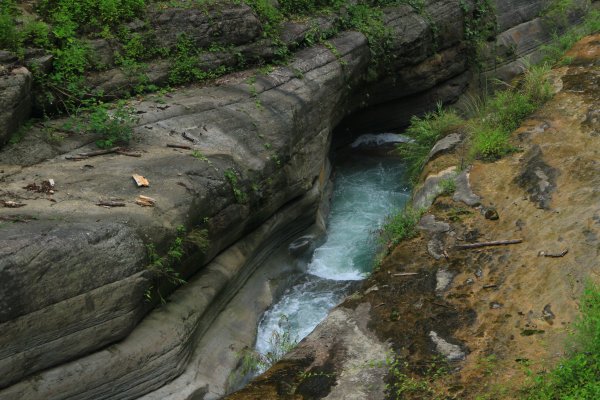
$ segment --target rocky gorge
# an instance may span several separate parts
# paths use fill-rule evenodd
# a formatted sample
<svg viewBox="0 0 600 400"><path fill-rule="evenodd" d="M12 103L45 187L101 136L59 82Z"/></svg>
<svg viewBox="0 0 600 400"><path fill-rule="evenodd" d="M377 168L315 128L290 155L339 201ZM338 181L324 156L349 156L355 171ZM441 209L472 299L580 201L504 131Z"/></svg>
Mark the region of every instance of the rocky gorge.
<svg viewBox="0 0 600 400"><path fill-rule="evenodd" d="M205 399L223 396L230 390L228 378L238 365L241 349L254 343L256 324L279 290L253 278L253 273L268 264L281 244L293 239L316 223L323 230L331 171L330 150L353 139L357 134L403 128L412 116L434 108L436 102L452 103L487 75L508 80L520 72L526 56L535 61L541 45L550 40L550 29L540 16L545 2L498 2L491 17L496 28L481 56L480 73L469 62L470 45L464 31L480 3L430 0L419 10L407 4L385 7L382 20L391 33L384 66L372 77L373 45L363 33L347 30L331 31L338 15L323 15L308 21L286 21L278 38L291 53L290 60L267 71L241 70L204 83L180 87L168 93L133 97L128 103L137 117L129 148L92 157L96 138L64 128L64 119L56 118L26 127L22 138L0 149L0 276L0 399ZM419 243L408 244L420 249L412 262L430 269L388 294L383 288L352 296L332 312L310 337L265 375L232 398L384 398L387 368L361 368L373 360L385 359L391 348L387 339L397 334L396 347L405 339L409 355L459 348L458 359L484 348L496 304L502 305L504 316L526 310L507 304L501 283L510 280L502 251L433 261ZM447 241L478 229L493 239L510 230L517 219L529 230L550 206L565 209L552 217L593 221L594 190L590 183L550 195L571 175L552 164L546 153L548 130L558 141L560 128L569 122L580 139L570 153L558 149L551 159L560 164L563 155L580 176L596 177L594 159L584 151L594 151L595 70L579 72L577 64L560 72L561 89L550 112L575 116L568 120L546 117L528 122L516 135L528 147L523 158L516 154L496 164L475 165L456 185L499 211L501 224L479 220L473 212L456 228L436 221L452 208L443 197L432 206L439 211L416 241ZM164 46L176 46L177 33L185 32L196 47L207 47L216 40L236 50L206 54L202 65L232 65L239 52L251 66L254 59L269 60L280 49L263 36L264 23L248 5L218 1L207 9L169 7L153 10L148 18ZM2 53L0 136L5 143L25 120L44 106L28 67L35 58L39 65L46 56L32 51L21 61ZM114 65L111 41L94 39L90 44L106 68L86 74L88 85L101 89L105 100L132 92L132 78ZM483 301L454 304L446 297L476 299L455 283L468 279L465 265L478 265L489 258L493 282L482 283L480 291L492 289ZM394 312L417 326L413 332L393 331L389 316L389 295L423 300L417 316L408 301ZM381 274L414 272L401 256L407 247L400 246L370 279L381 280ZM520 189L506 188L508 199L492 197L510 173L510 162L523 169ZM164 59L148 60L147 83L165 84L168 67ZM588 191L589 204L574 211L554 204L577 190ZM451 153L431 160L425 172L433 176L457 164L459 156ZM527 210L528 219L507 218L509 206L532 207L519 190L527 190L542 211ZM156 272L157 258L165 263L175 257L174 272L188 283L174 288L173 273ZM569 251L584 268L598 257L570 244ZM313 31L332 32L325 42L301 45ZM510 355L526 348L537 351L529 336L520 336ZM549 302L553 314L572 313L573 304ZM437 289L435 275L447 270L454 283ZM527 258L544 243L539 241L514 266L547 258ZM242 305L232 305L231 300L248 285L251 289ZM591 38L584 56L576 55L582 66L595 55ZM582 241L595 247L595 227L589 225ZM135 173L149 179L149 187L138 187L131 178ZM538 168L549 182L537 182L526 170ZM434 331L422 315L447 321ZM310 371L302 390L292 391L303 371ZM561 101L561 92L581 92L581 99ZM152 199L153 208L135 204L141 194ZM469 355L460 377L476 369ZM583 3L568 18L576 22L586 8ZM239 322L234 334L226 333L227 319ZM499 329L494 335L509 340L513 331ZM548 232L547 252L557 246ZM135 32L147 29L133 21L130 28ZM170 293L165 305L155 306Z"/></svg>

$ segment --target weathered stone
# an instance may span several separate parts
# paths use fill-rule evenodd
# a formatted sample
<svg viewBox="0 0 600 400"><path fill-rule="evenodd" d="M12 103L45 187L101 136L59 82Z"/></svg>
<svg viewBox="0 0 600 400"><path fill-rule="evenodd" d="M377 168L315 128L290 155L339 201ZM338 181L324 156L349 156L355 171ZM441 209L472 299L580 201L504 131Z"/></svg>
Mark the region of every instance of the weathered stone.
<svg viewBox="0 0 600 400"><path fill-rule="evenodd" d="M171 8L150 13L148 26L159 47L171 48L175 46L181 34L185 34L186 38L190 40L199 48L207 47L215 43L225 45L238 45L251 42L261 34L262 30L260 22L250 7L243 3L230 3L226 5L216 2L205 7L207 8Z"/></svg>
<svg viewBox="0 0 600 400"><path fill-rule="evenodd" d="M431 160L441 154L443 154L452 150L459 144L462 142L462 135L459 133L452 133L437 141L427 156L425 163L429 162Z"/></svg>
<svg viewBox="0 0 600 400"><path fill-rule="evenodd" d="M32 75L26 68L21 67L12 70L10 73L0 76L0 146L6 143L12 135L16 133L22 123L29 117L31 110L31 95Z"/></svg>
<svg viewBox="0 0 600 400"><path fill-rule="evenodd" d="M466 169L457 176L455 180L456 184L455 193L454 191L453 200L457 202L462 202L469 206L473 207L478 206L481 202L481 198L472 191L469 180L469 171L470 170Z"/></svg>
<svg viewBox="0 0 600 400"><path fill-rule="evenodd" d="M431 214L426 214L421 218L417 227L418 229L423 230L429 233L429 234L440 233L448 232L450 230L450 226L448 223L441 221L436 221L435 216Z"/></svg>
<svg viewBox="0 0 600 400"><path fill-rule="evenodd" d="M422 186L416 189L413 195L413 206L418 209L428 208L443 191L442 182L448 179L455 179L456 175L456 167L452 166L436 174L429 175L425 180Z"/></svg>
<svg viewBox="0 0 600 400"><path fill-rule="evenodd" d="M466 356L464 351L458 345L450 343L438 335L435 331L432 331L428 334L435 345L438 352L446 357L450 361L456 361L463 360Z"/></svg>

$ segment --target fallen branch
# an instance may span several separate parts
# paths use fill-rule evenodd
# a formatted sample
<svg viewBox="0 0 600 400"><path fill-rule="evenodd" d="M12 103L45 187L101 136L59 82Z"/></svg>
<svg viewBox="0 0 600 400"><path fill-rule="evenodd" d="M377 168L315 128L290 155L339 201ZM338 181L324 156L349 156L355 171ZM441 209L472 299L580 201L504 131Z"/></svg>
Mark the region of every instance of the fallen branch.
<svg viewBox="0 0 600 400"><path fill-rule="evenodd" d="M543 251L538 252L538 256L541 256L555 258L559 258L563 257L568 253L568 249L566 249L559 253L547 253Z"/></svg>
<svg viewBox="0 0 600 400"><path fill-rule="evenodd" d="M468 244L460 245L456 245L455 248L461 250L468 249L472 249L491 246L507 245L514 244L522 243L524 241L521 239L512 239L510 240L492 241L488 242L484 242Z"/></svg>
<svg viewBox="0 0 600 400"><path fill-rule="evenodd" d="M197 140L186 132L183 132L182 134L183 138L193 143L197 142L195 141Z"/></svg>
<svg viewBox="0 0 600 400"><path fill-rule="evenodd" d="M418 275L418 273L416 272L406 272L402 273L398 273L392 274L394 276L411 276Z"/></svg>
<svg viewBox="0 0 600 400"><path fill-rule="evenodd" d="M0 205L7 208L19 208L25 206L26 204L13 201L8 201L0 200Z"/></svg>
<svg viewBox="0 0 600 400"><path fill-rule="evenodd" d="M14 216L0 216L0 221L13 222L27 222L33 220L37 219L36 218L31 216L23 216L18 215Z"/></svg>
<svg viewBox="0 0 600 400"><path fill-rule="evenodd" d="M90 158L86 156L79 156L75 155L77 156L66 156L65 159L75 161L84 160Z"/></svg>
<svg viewBox="0 0 600 400"><path fill-rule="evenodd" d="M83 157L91 157L108 154L115 153L116 153L122 150L122 148L120 147L115 147L113 148L100 150L84 153L79 153L78 156Z"/></svg>
<svg viewBox="0 0 600 400"><path fill-rule="evenodd" d="M432 301L430 301L431 304L446 308L450 309L454 309L455 308L444 304Z"/></svg>
<svg viewBox="0 0 600 400"><path fill-rule="evenodd" d="M125 207L125 203L124 202L114 201L101 201L97 203L96 204L96 205L106 207Z"/></svg>
<svg viewBox="0 0 600 400"><path fill-rule="evenodd" d="M186 145L170 144L165 145L170 148L175 148L182 149L191 150L191 147Z"/></svg>
<svg viewBox="0 0 600 400"><path fill-rule="evenodd" d="M117 154L122 155L133 157L142 157L142 154L140 153L131 152L126 150L120 150L116 151Z"/></svg>
<svg viewBox="0 0 600 400"><path fill-rule="evenodd" d="M497 288L499 286L496 284L485 284L487 285L483 285L483 289Z"/></svg>

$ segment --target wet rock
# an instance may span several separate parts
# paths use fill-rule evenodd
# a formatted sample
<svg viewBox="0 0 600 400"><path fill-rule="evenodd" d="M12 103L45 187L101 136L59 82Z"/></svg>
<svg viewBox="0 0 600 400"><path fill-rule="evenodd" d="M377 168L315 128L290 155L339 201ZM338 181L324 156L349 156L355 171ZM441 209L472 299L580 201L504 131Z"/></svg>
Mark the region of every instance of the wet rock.
<svg viewBox="0 0 600 400"><path fill-rule="evenodd" d="M9 140L12 135L17 132L22 123L30 116L32 100L31 100L32 74L24 67L14 69L9 73L0 77L0 147Z"/></svg>
<svg viewBox="0 0 600 400"><path fill-rule="evenodd" d="M426 158L426 163L436 157L440 155L448 152L454 149L457 145L461 143L462 139L462 135L458 133L452 133L439 140L433 147L429 153Z"/></svg>
<svg viewBox="0 0 600 400"><path fill-rule="evenodd" d="M295 240L288 246L288 250L291 255L297 258L300 258L309 255L314 250L315 246L315 235L305 235Z"/></svg>
<svg viewBox="0 0 600 400"><path fill-rule="evenodd" d="M538 208L548 209L552 198L552 194L556 189L556 179L560 172L546 163L543 158L543 154L539 145L535 145L525 154L521 162L521 166L519 174L515 177L514 181L517 185L525 190L529 195L529 200L535 203Z"/></svg>
<svg viewBox="0 0 600 400"><path fill-rule="evenodd" d="M497 220L499 219L499 215L496 209L492 207L484 207L486 208L482 208L482 212L485 218L489 220Z"/></svg>
<svg viewBox="0 0 600 400"><path fill-rule="evenodd" d="M466 354L465 353L460 346L451 343L447 341L441 337L434 331L430 331L429 335L432 341L435 345L438 352L444 356L450 361L455 361L464 360Z"/></svg>
<svg viewBox="0 0 600 400"><path fill-rule="evenodd" d="M469 180L469 169L466 169L456 177L455 181L456 183L456 188L453 196L453 200L458 202L462 202L467 205L473 207L480 205L482 199L472 191Z"/></svg>
<svg viewBox="0 0 600 400"><path fill-rule="evenodd" d="M430 234L449 232L451 226L447 223L442 221L436 221L434 214L427 214L422 217L419 222L417 226L418 229L426 232Z"/></svg>

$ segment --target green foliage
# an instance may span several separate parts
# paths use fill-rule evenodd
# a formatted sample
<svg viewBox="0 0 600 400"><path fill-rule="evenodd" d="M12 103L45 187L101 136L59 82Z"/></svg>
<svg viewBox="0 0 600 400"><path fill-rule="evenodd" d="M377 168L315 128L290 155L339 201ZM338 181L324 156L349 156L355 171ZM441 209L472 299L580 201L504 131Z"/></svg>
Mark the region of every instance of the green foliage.
<svg viewBox="0 0 600 400"><path fill-rule="evenodd" d="M584 291L580 305L581 314L576 324L576 332L575 337L578 348L571 356L564 360L555 368L550 373L537 376L533 385L525 390L524 398L535 400L556 400L560 399L573 400L594 400L600 398L600 286L589 284Z"/></svg>
<svg viewBox="0 0 600 400"><path fill-rule="evenodd" d="M166 302L160 291L161 282L165 280L173 285L180 285L186 282L175 269L176 265L180 263L185 253L184 244L184 239L186 231L183 226L178 226L176 230L176 236L169 248L165 256L160 257L153 244L147 244L147 248L149 263L145 268L152 273L154 284L146 290L144 296L147 301L152 301L152 293L156 292L163 304Z"/></svg>
<svg viewBox="0 0 600 400"><path fill-rule="evenodd" d="M475 0L471 10L468 1L460 0L459 3L464 15L464 37L467 47L469 63L477 69L482 68L482 52L487 41L496 35L497 28L496 23L496 14L492 0Z"/></svg>
<svg viewBox="0 0 600 400"><path fill-rule="evenodd" d="M16 5L14 0L5 0L0 3L0 48L16 51L19 41L19 34L16 27L15 20L17 14Z"/></svg>
<svg viewBox="0 0 600 400"><path fill-rule="evenodd" d="M289 16L298 15L306 15L314 13L322 9L330 7L338 7L345 2L344 1L338 0L280 0L279 2L280 8L284 14Z"/></svg>
<svg viewBox="0 0 600 400"><path fill-rule="evenodd" d="M519 127L523 120L552 97L552 89L548 80L550 69L549 65L544 64L537 66L530 66L525 72L518 86L496 92L494 96L483 101L477 110L479 114L474 116L469 125L472 138L470 156L490 161L497 159L515 150L509 143L510 134Z"/></svg>
<svg viewBox="0 0 600 400"><path fill-rule="evenodd" d="M279 25L283 20L283 16L279 9L274 6L273 1L269 0L244 0L244 2L250 6L255 12L261 21L263 26L263 33L265 37L272 37L277 32Z"/></svg>
<svg viewBox="0 0 600 400"><path fill-rule="evenodd" d="M471 156L481 158L482 160L491 161L498 159L512 151L513 149L509 142L509 135L498 128L491 127L485 124L472 124L471 129L473 138L472 139L470 154Z"/></svg>
<svg viewBox="0 0 600 400"><path fill-rule="evenodd" d="M224 171L224 175L231 187L235 198L237 202L241 204L246 203L247 199L247 195L239 186L237 173L232 169L228 169Z"/></svg>
<svg viewBox="0 0 600 400"><path fill-rule="evenodd" d="M144 9L146 5L145 0L40 0L38 4L38 12L43 16L49 19L60 28L63 33L70 32L65 36L62 35L57 37L72 37L75 31L92 31L105 30L115 26L121 22L130 20L139 15Z"/></svg>
<svg viewBox="0 0 600 400"><path fill-rule="evenodd" d="M196 46L195 43L184 34L180 34L173 56L171 68L169 72L169 82L175 85L215 78L228 72L228 67L221 66L214 70L207 71L200 66L200 57L201 53Z"/></svg>
<svg viewBox="0 0 600 400"><path fill-rule="evenodd" d="M379 242L389 251L394 247L404 240L416 237L418 232L416 226L418 222L423 214L423 210L417 210L407 205L404 209L387 217L380 231Z"/></svg>
<svg viewBox="0 0 600 400"><path fill-rule="evenodd" d="M537 108L531 97L524 93L518 91L508 90L504 90L496 93L490 100L488 106L487 125L505 132L511 132L516 129L524 118L532 113Z"/></svg>
<svg viewBox="0 0 600 400"><path fill-rule="evenodd" d="M427 113L423 117L413 116L411 119L410 124L405 133L414 141L409 143L405 143L398 146L399 154L407 161L409 177L413 183L417 180L421 171L424 166L427 156L435 143L440 139L460 127L464 122L455 112L444 109L441 103L438 103L436 111Z"/></svg>
<svg viewBox="0 0 600 400"><path fill-rule="evenodd" d="M395 357L389 364L388 375L388 382L386 385L386 391L390 399L395 399L399 400L407 398L413 398L428 399L439 398L432 384L438 379L448 374L448 369L447 364L444 360L434 359L427 362L421 373L417 375L409 373L410 364Z"/></svg>
<svg viewBox="0 0 600 400"><path fill-rule="evenodd" d="M123 102L119 102L113 110L109 111L108 107L102 103L93 107L91 112L88 117L87 130L101 137L96 142L97 146L103 148L109 148L119 144L127 144L131 139L135 122L137 122L133 109L127 106Z"/></svg>
<svg viewBox="0 0 600 400"><path fill-rule="evenodd" d="M441 195L450 195L454 193L456 189L456 182L454 178L445 178L447 179L442 179L439 183L441 190L442 190Z"/></svg>

